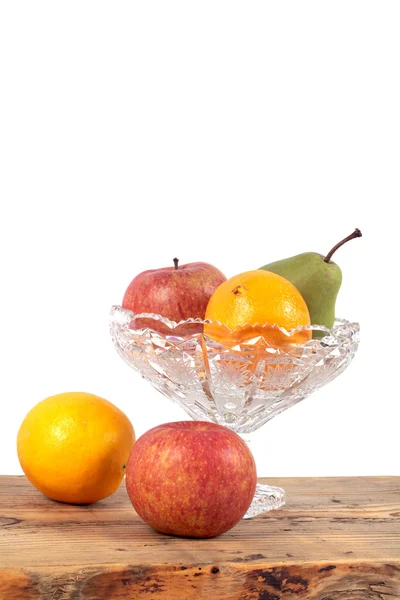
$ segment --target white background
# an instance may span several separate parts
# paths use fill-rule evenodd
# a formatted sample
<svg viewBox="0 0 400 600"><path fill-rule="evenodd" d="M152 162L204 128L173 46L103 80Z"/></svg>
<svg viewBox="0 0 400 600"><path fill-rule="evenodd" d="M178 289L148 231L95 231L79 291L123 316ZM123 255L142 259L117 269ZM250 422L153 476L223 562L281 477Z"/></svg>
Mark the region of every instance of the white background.
<svg viewBox="0 0 400 600"><path fill-rule="evenodd" d="M398 355L400 323L398 222L400 147L400 5L397 1L273 2L163 2L1 2L0 7L0 255L1 259L0 416L0 473L21 473L15 450L16 432L26 412L41 399L61 391L84 390L106 397L129 415L138 434L162 422L187 418L184 412L155 391L118 357L109 338L108 317L111 304L119 303L130 280L142 270L166 266L177 255L182 262L205 261L214 264L228 276L304 251L325 252L357 226L365 235L342 248L335 257L343 271L343 285L337 303L338 316L361 322L362 339L358 354L349 369L334 382L266 425L253 436L259 476L400 474L398 432L399 424Z"/></svg>

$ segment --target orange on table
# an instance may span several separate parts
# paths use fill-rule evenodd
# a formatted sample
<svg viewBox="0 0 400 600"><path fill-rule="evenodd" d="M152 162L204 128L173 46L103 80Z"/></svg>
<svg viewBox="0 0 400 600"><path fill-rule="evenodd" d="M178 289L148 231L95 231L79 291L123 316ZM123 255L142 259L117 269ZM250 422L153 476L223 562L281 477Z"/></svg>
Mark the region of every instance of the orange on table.
<svg viewBox="0 0 400 600"><path fill-rule="evenodd" d="M88 504L102 499L114 493L124 477L127 461L135 439L134 429L127 416L115 406L101 397L83 392L70 392L51 396L40 402L29 411L19 429L17 440L17 450L21 466L27 478L37 489L50 498L63 502L77 504Z"/></svg>
<svg viewBox="0 0 400 600"><path fill-rule="evenodd" d="M260 334L271 347L280 348L290 345L299 345L311 339L312 331L302 330L290 336L286 335L275 326L278 325L287 331L310 324L309 312L305 301L300 293L293 284L281 276L271 272L260 270L251 270L237 275L223 282L215 291L210 299L206 310L205 319L213 322L204 326L204 333L219 342L229 345L242 342L255 337Z"/></svg>

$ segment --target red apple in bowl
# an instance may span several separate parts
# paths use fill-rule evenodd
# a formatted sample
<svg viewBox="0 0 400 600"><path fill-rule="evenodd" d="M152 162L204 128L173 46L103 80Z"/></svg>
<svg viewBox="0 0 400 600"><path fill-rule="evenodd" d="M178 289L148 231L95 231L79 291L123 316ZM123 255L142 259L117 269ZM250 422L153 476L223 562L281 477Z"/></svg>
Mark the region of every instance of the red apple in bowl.
<svg viewBox="0 0 400 600"><path fill-rule="evenodd" d="M252 455L245 442L230 429L210 422L194 421L184 421L163 424L148 431L139 438L132 449L127 466L126 483L128 494L136 511L142 519L154 529L163 533L187 537L206 538L217 536L231 529L246 513L254 496L256 485L256 466Z"/></svg>
<svg viewBox="0 0 400 600"><path fill-rule="evenodd" d="M139 274L131 281L123 297L122 307L137 314L144 313L152 313L161 315L166 318L177 323L190 318L204 319L208 302L215 289L227 279L217 268L209 264L201 262L191 263L179 266L178 259L174 259L174 266L158 269L148 270ZM134 328L148 327L165 334L185 335L202 331L202 324L190 324L182 325L172 331L164 323L151 319L136 319L133 323Z"/></svg>

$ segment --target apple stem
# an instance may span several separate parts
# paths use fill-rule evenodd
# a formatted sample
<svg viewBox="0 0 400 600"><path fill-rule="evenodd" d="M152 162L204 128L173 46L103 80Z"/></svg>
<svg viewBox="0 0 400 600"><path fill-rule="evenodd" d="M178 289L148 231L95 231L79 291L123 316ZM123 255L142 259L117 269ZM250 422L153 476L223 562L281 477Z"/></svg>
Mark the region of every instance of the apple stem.
<svg viewBox="0 0 400 600"><path fill-rule="evenodd" d="M361 231L357 228L356 228L353 233L348 236L335 245L329 252L324 259L325 263L329 263L332 256L336 251L339 248L344 244L349 241L358 237L362 237L362 235Z"/></svg>
<svg viewBox="0 0 400 600"><path fill-rule="evenodd" d="M175 268L175 270L178 270L178 264L179 260L178 258L174 258L173 260Z"/></svg>

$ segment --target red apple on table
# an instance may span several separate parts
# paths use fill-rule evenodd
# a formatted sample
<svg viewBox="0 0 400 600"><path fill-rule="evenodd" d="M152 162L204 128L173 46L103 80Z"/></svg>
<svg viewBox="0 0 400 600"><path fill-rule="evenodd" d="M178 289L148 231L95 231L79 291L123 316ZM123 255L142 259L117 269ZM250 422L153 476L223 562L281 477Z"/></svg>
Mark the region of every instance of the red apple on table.
<svg viewBox="0 0 400 600"><path fill-rule="evenodd" d="M215 289L227 279L217 268L209 264L201 262L191 263L179 266L178 259L174 259L174 266L158 269L148 270L139 274L132 280L123 297L122 307L137 314L144 313L155 313L177 323L190 318L204 319L208 302ZM172 331L163 323L150 319L138 319L133 323L135 328L148 327L162 333L171 333L183 335L202 331L202 325L184 325Z"/></svg>
<svg viewBox="0 0 400 600"><path fill-rule="evenodd" d="M227 428L210 422L194 421L184 421L163 424L148 431L139 438L133 447L127 464L126 483L128 494L136 511L143 520L156 530L164 533L188 537L207 538L217 536L231 529L246 513L254 496L256 485L256 467L252 454L240 436Z"/></svg>

